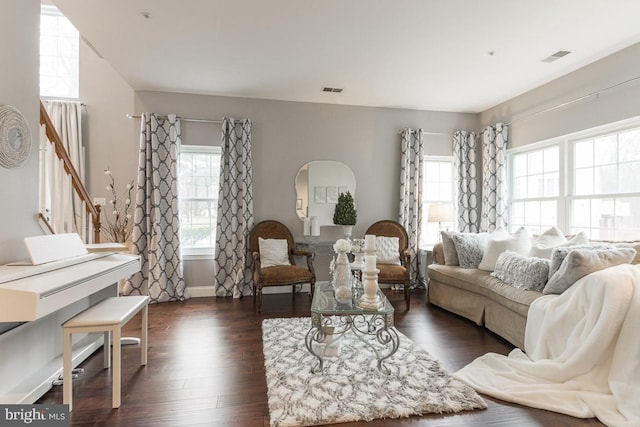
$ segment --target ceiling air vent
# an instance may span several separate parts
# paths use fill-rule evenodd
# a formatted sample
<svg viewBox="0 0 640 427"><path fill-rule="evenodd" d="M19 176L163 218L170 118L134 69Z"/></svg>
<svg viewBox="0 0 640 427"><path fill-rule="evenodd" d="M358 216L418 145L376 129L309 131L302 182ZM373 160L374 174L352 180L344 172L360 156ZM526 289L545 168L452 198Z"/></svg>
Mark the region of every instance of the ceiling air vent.
<svg viewBox="0 0 640 427"><path fill-rule="evenodd" d="M559 50L548 57L542 60L542 62L546 62L548 63L553 62L571 53L571 51Z"/></svg>
<svg viewBox="0 0 640 427"><path fill-rule="evenodd" d="M327 92L340 93L343 91L343 88L337 88L327 87L323 87L322 90L323 92Z"/></svg>

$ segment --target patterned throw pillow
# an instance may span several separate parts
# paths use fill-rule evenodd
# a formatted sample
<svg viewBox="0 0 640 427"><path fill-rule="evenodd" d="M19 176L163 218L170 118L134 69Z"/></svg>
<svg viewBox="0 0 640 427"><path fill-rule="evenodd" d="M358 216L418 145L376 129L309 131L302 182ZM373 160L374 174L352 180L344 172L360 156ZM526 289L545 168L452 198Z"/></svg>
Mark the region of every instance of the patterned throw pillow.
<svg viewBox="0 0 640 427"><path fill-rule="evenodd" d="M399 237L394 237L376 236L376 262L380 264L393 264L400 265L399 241Z"/></svg>
<svg viewBox="0 0 640 427"><path fill-rule="evenodd" d="M548 279L548 274L550 261L543 258L525 256L508 250L499 255L495 268L491 275L512 286L522 289L542 292Z"/></svg>
<svg viewBox="0 0 640 427"><path fill-rule="evenodd" d="M291 265L288 256L288 244L286 239L268 239L258 238L260 256L261 268L282 265Z"/></svg>
<svg viewBox="0 0 640 427"><path fill-rule="evenodd" d="M475 233L452 233L451 236L455 246L459 261L459 266L462 268L478 268L478 266L482 260L483 255L487 240L489 235L486 233L473 234Z"/></svg>
<svg viewBox="0 0 640 427"><path fill-rule="evenodd" d="M632 248L618 248L616 249L598 249L594 250L578 249L572 249L563 261L560 267L548 281L543 291L544 294L561 294L570 287L577 281L588 274L621 264L630 263L637 252Z"/></svg>

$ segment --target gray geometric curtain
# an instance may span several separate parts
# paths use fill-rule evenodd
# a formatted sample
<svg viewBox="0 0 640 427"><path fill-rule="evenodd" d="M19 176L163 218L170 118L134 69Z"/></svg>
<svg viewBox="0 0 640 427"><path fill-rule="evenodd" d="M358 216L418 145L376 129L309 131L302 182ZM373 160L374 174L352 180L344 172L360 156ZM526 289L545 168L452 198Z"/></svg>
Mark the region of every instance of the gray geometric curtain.
<svg viewBox="0 0 640 427"><path fill-rule="evenodd" d="M421 232L423 209L423 188L424 132L421 128L415 131L404 128L401 139L400 192L399 221L407 231L409 238L409 248L414 254L418 254L418 245ZM411 269L410 276L413 282L417 277L417 262L411 262Z"/></svg>
<svg viewBox="0 0 640 427"><path fill-rule="evenodd" d="M133 233L132 240L134 253L141 256L142 269L125 282L123 289L123 295L149 295L152 302L180 301L188 298L185 286L180 250L178 211L177 174L177 163L181 133L180 121L174 113L162 118L152 113L143 113L141 121L141 131Z"/></svg>
<svg viewBox="0 0 640 427"><path fill-rule="evenodd" d="M247 119L237 122L231 118L224 118L222 125L220 176L216 233L215 276L215 296L231 296L238 298L252 293L251 276L252 259L248 251L248 237L254 223L252 193L251 121Z"/></svg>
<svg viewBox="0 0 640 427"><path fill-rule="evenodd" d="M483 132L483 174L482 197L482 209L480 229L483 231L491 232L500 227L506 227L508 222L508 216L506 194L506 175L505 160L508 141L508 125L499 123L492 126L488 126Z"/></svg>
<svg viewBox="0 0 640 427"><path fill-rule="evenodd" d="M457 230L464 232L479 232L480 218L480 206L478 200L478 166L476 148L475 144L476 136L474 132L460 131L456 131L453 135L454 168L457 172L456 177L456 183L458 200L457 213Z"/></svg>

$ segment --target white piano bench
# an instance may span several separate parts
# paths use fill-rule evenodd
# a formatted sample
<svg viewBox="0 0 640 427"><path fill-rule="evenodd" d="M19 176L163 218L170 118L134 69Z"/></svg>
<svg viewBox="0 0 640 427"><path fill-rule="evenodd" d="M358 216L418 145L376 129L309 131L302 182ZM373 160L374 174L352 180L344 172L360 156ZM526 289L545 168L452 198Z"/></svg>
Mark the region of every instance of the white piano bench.
<svg viewBox="0 0 640 427"><path fill-rule="evenodd" d="M120 347L121 335L121 327L142 310L141 339L141 365L147 365L148 329L148 310L149 296L123 296L121 297L110 297L103 300L63 323L63 403L69 405L69 411L72 411L72 334L79 333L104 332L104 369L109 368L111 363L111 342L113 342L112 395L112 408L119 408L121 403L121 351Z"/></svg>

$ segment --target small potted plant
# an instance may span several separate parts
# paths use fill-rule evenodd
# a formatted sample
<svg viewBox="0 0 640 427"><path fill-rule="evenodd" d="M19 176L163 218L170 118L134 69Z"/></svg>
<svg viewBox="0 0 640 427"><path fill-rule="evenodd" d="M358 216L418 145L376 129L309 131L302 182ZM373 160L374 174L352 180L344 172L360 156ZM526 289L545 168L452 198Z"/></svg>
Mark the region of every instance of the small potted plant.
<svg viewBox="0 0 640 427"><path fill-rule="evenodd" d="M352 233L352 227L356 224L357 216L357 212L355 206L353 197L349 191L339 194L337 205L336 203L333 218L333 222L334 224L343 226L343 235L348 238Z"/></svg>

